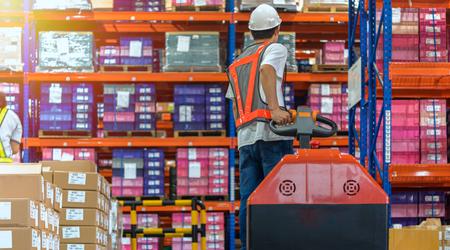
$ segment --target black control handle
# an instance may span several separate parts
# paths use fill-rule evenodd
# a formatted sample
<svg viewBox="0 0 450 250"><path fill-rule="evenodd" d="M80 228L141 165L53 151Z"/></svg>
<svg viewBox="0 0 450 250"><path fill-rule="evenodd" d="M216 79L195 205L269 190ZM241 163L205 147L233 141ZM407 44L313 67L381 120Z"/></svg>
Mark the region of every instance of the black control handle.
<svg viewBox="0 0 450 250"><path fill-rule="evenodd" d="M271 120L269 124L269 127L272 132L278 135L283 136L293 136L291 137L297 136L297 128L295 124L288 125L284 126L278 126L275 122L274 120Z"/></svg>
<svg viewBox="0 0 450 250"><path fill-rule="evenodd" d="M316 119L317 122L325 124L331 127L330 129L319 126L315 126L313 129L313 136L316 137L330 137L337 133L338 127L337 129L337 124L333 121L332 120L322 116L319 114L317 114Z"/></svg>

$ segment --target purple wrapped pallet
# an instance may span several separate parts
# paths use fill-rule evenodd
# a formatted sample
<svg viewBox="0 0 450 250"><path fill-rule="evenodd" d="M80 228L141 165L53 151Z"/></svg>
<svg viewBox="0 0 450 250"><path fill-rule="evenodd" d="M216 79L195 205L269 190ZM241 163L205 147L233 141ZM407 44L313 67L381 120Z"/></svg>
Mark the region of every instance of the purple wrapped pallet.
<svg viewBox="0 0 450 250"><path fill-rule="evenodd" d="M141 159L143 158L143 150L139 149L113 149L112 152L112 156L113 158L124 159L130 159L134 158Z"/></svg>
<svg viewBox="0 0 450 250"><path fill-rule="evenodd" d="M41 94L48 94L52 92L53 91L61 91L62 94L72 94L72 88L70 84L51 83L41 83Z"/></svg>
<svg viewBox="0 0 450 250"><path fill-rule="evenodd" d="M174 88L174 94L175 96L180 95L205 95L205 86L200 84L176 84Z"/></svg>
<svg viewBox="0 0 450 250"><path fill-rule="evenodd" d="M190 105L184 104L178 104L180 105L175 105L175 113L183 114L186 113L205 113L205 105L203 104L196 105L188 104Z"/></svg>
<svg viewBox="0 0 450 250"><path fill-rule="evenodd" d="M99 64L102 65L116 65L120 64L120 56L100 56L99 59Z"/></svg>
<svg viewBox="0 0 450 250"><path fill-rule="evenodd" d="M439 191L421 191L419 194L419 202L423 204L423 203L427 204L428 203L441 203L445 202L445 192Z"/></svg>
<svg viewBox="0 0 450 250"><path fill-rule="evenodd" d="M71 121L40 121L40 129L43 130L70 130L72 127Z"/></svg>
<svg viewBox="0 0 450 250"><path fill-rule="evenodd" d="M164 150L162 149L157 149L154 148L150 149L146 149L144 152L144 158L149 160L152 159L159 160L163 161L164 159Z"/></svg>
<svg viewBox="0 0 450 250"><path fill-rule="evenodd" d="M132 131L134 128L134 122L113 122L104 122L104 128L105 130L116 131Z"/></svg>
<svg viewBox="0 0 450 250"><path fill-rule="evenodd" d="M121 57L120 64L123 65L151 65L152 63L152 58L150 57L142 57L138 58L130 57Z"/></svg>
<svg viewBox="0 0 450 250"><path fill-rule="evenodd" d="M47 114L52 113L56 114L61 113L72 113L72 107L71 103L65 104L46 104L41 103L40 108L41 113L45 113Z"/></svg>
<svg viewBox="0 0 450 250"><path fill-rule="evenodd" d="M205 125L204 123L188 122L175 122L174 125L174 130L180 130L178 131L187 130L203 130L205 129Z"/></svg>
<svg viewBox="0 0 450 250"><path fill-rule="evenodd" d="M205 96L203 95L175 95L174 97L174 101L175 105L180 104L204 104L205 102Z"/></svg>
<svg viewBox="0 0 450 250"><path fill-rule="evenodd" d="M133 43L138 43L135 45L140 45L142 48L147 47L152 47L153 43L151 38L139 37L121 37L120 40L120 46L130 47L135 46Z"/></svg>
<svg viewBox="0 0 450 250"><path fill-rule="evenodd" d="M154 176L164 176L164 169L162 168L158 168L160 169L144 169L143 175L144 173L144 178L148 178Z"/></svg>
<svg viewBox="0 0 450 250"><path fill-rule="evenodd" d="M391 203L394 204L414 204L418 203L419 199L418 198L418 192L408 192L404 191L406 192L393 192L391 198Z"/></svg>
<svg viewBox="0 0 450 250"><path fill-rule="evenodd" d="M120 39L121 53L120 51L121 61L121 65L151 65L153 61L152 56L153 50L152 45L152 41L150 38L138 37L133 38L129 37L122 37Z"/></svg>
<svg viewBox="0 0 450 250"><path fill-rule="evenodd" d="M104 110L104 112L114 112L118 113L123 112L134 112L135 110L134 105L130 105L130 106L126 108L122 107L117 107L117 105L113 104L111 104L105 103Z"/></svg>
<svg viewBox="0 0 450 250"><path fill-rule="evenodd" d="M72 119L72 115L69 113L57 113L45 112L41 112L40 115L40 121L53 121L57 122L62 121L71 121Z"/></svg>
<svg viewBox="0 0 450 250"><path fill-rule="evenodd" d="M162 5L158 6L152 6L138 7L134 7L134 11L139 12L162 12L164 10L164 6Z"/></svg>
<svg viewBox="0 0 450 250"><path fill-rule="evenodd" d="M205 120L205 114L203 113L198 114L196 113L192 113L186 114L188 113L181 114L175 113L173 116L173 120L176 122L204 122Z"/></svg>
<svg viewBox="0 0 450 250"><path fill-rule="evenodd" d="M143 131L154 130L156 129L156 121L148 121L144 122L135 122L135 130L139 131Z"/></svg>
<svg viewBox="0 0 450 250"><path fill-rule="evenodd" d="M154 96L156 95L156 91L155 84L148 84L142 83L144 84L136 84L135 87L135 93L137 96L144 95L150 95Z"/></svg>
<svg viewBox="0 0 450 250"><path fill-rule="evenodd" d="M209 130L222 130L226 129L226 122L206 122L206 129Z"/></svg>

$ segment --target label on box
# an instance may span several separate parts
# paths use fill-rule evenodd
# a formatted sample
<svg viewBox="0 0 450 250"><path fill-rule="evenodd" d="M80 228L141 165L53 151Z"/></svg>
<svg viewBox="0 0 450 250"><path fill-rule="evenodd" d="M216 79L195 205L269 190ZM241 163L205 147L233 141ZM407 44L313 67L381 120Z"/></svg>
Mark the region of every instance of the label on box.
<svg viewBox="0 0 450 250"><path fill-rule="evenodd" d="M206 6L206 0L194 0L194 6Z"/></svg>
<svg viewBox="0 0 450 250"><path fill-rule="evenodd" d="M60 54L65 54L69 53L69 38L65 37L61 37L63 38L58 38L56 43L57 47L57 52Z"/></svg>
<svg viewBox="0 0 450 250"><path fill-rule="evenodd" d="M11 202L0 202L0 220L11 220Z"/></svg>
<svg viewBox="0 0 450 250"><path fill-rule="evenodd" d="M47 210L45 206L46 205L41 204L40 209L40 217L41 221L44 221L44 227L47 228L48 228L48 221Z"/></svg>
<svg viewBox="0 0 450 250"><path fill-rule="evenodd" d="M86 185L86 173L74 172L70 172L68 176L68 183L71 185Z"/></svg>
<svg viewBox="0 0 450 250"><path fill-rule="evenodd" d="M210 106L210 111L220 111L218 112L222 111L222 106Z"/></svg>
<svg viewBox="0 0 450 250"><path fill-rule="evenodd" d="M132 57L142 57L142 42L140 41L130 41L129 56Z"/></svg>
<svg viewBox="0 0 450 250"><path fill-rule="evenodd" d="M212 151L212 154L213 158L223 157L225 156L225 152L220 150L212 150L210 152Z"/></svg>
<svg viewBox="0 0 450 250"><path fill-rule="evenodd" d="M441 27L437 26L426 26L426 32L431 33L435 33L433 32L440 33L441 31Z"/></svg>
<svg viewBox="0 0 450 250"><path fill-rule="evenodd" d="M61 148L53 148L52 151L52 159L55 161L59 161L61 160L62 150Z"/></svg>
<svg viewBox="0 0 450 250"><path fill-rule="evenodd" d="M225 170L214 170L213 173L215 175L225 175Z"/></svg>
<svg viewBox="0 0 450 250"><path fill-rule="evenodd" d="M442 157L440 154L428 154L427 157L428 160L433 161L440 161Z"/></svg>
<svg viewBox="0 0 450 250"><path fill-rule="evenodd" d="M401 21L401 9L399 8L392 8L392 23L400 23Z"/></svg>
<svg viewBox="0 0 450 250"><path fill-rule="evenodd" d="M85 203L85 195L86 197L85 191L68 191L68 195L67 200L68 202L81 203Z"/></svg>
<svg viewBox="0 0 450 250"><path fill-rule="evenodd" d="M177 39L178 39L177 44L177 51L180 52L189 52L190 44L190 36L178 36Z"/></svg>
<svg viewBox="0 0 450 250"><path fill-rule="evenodd" d="M37 231L33 229L32 230L32 247L40 249L41 244L39 235Z"/></svg>
<svg viewBox="0 0 450 250"><path fill-rule="evenodd" d="M68 154L70 153L63 152L61 156L61 161L73 161L74 159L74 155L72 154Z"/></svg>
<svg viewBox="0 0 450 250"><path fill-rule="evenodd" d="M446 227L444 233L444 240L450 240L450 228Z"/></svg>
<svg viewBox="0 0 450 250"><path fill-rule="evenodd" d="M54 202L54 191L52 186L51 183L47 183L47 197L45 198L50 199L52 205Z"/></svg>
<svg viewBox="0 0 450 250"><path fill-rule="evenodd" d="M196 160L197 158L197 153L196 148L188 148L188 160Z"/></svg>
<svg viewBox="0 0 450 250"><path fill-rule="evenodd" d="M63 227L62 230L62 235L63 239L75 239L80 238L80 227Z"/></svg>
<svg viewBox="0 0 450 250"><path fill-rule="evenodd" d="M426 111L429 112L440 112L441 110L441 105L427 105L426 107Z"/></svg>
<svg viewBox="0 0 450 250"><path fill-rule="evenodd" d="M0 249L11 249L13 248L12 243L12 231L0 231Z"/></svg>
<svg viewBox="0 0 450 250"><path fill-rule="evenodd" d="M49 249L49 243L46 232L42 231L41 233L42 237L41 242L42 240L42 248L45 249Z"/></svg>
<svg viewBox="0 0 450 250"><path fill-rule="evenodd" d="M137 167L135 163L124 163L124 179L136 179L137 175Z"/></svg>
<svg viewBox="0 0 450 250"><path fill-rule="evenodd" d="M117 107L120 108L128 108L130 103L130 93L126 91L117 91Z"/></svg>
<svg viewBox="0 0 450 250"><path fill-rule="evenodd" d="M321 100L321 113L328 114L332 114L333 112L333 98L327 97L322 97Z"/></svg>
<svg viewBox="0 0 450 250"><path fill-rule="evenodd" d="M76 221L80 221L84 220L84 210L82 209L66 209L66 220L69 221L75 220Z"/></svg>
<svg viewBox="0 0 450 250"><path fill-rule="evenodd" d="M427 148L432 149L438 149L442 148L442 143L438 142L434 143L434 142L430 143L427 143Z"/></svg>
<svg viewBox="0 0 450 250"><path fill-rule="evenodd" d="M441 52L439 51L426 51L426 56L429 57L441 57Z"/></svg>
<svg viewBox="0 0 450 250"><path fill-rule="evenodd" d="M217 167L218 166L225 166L225 161L215 161L214 160L213 165Z"/></svg>
<svg viewBox="0 0 450 250"><path fill-rule="evenodd" d="M49 103L53 103L60 104L62 103L62 88L57 84L52 84L52 85L49 90Z"/></svg>
<svg viewBox="0 0 450 250"><path fill-rule="evenodd" d="M219 178L221 179L215 179L213 180L213 184L224 184L225 183L225 179Z"/></svg>
<svg viewBox="0 0 450 250"><path fill-rule="evenodd" d="M62 196L62 192L60 188L55 188L55 202L59 203L59 207L62 208L62 204L63 200Z"/></svg>
<svg viewBox="0 0 450 250"><path fill-rule="evenodd" d="M427 124L430 126L434 126L435 124L437 125L441 125L441 118L437 118L435 119L431 118L427 118Z"/></svg>
<svg viewBox="0 0 450 250"><path fill-rule="evenodd" d="M441 15L437 13L432 13L434 14L426 14L425 17L426 20L441 20Z"/></svg>
<svg viewBox="0 0 450 250"><path fill-rule="evenodd" d="M426 132L427 136L435 136L433 135L440 136L441 134L441 130L428 129Z"/></svg>
<svg viewBox="0 0 450 250"><path fill-rule="evenodd" d="M201 176L201 166L200 162L189 162L189 178L200 178Z"/></svg>
<svg viewBox="0 0 450 250"><path fill-rule="evenodd" d="M38 212L38 208L33 201L30 201L30 218L34 219L35 221L35 226L37 227L39 224L38 218L39 220Z"/></svg>
<svg viewBox="0 0 450 250"><path fill-rule="evenodd" d="M325 95L327 96L331 94L330 85L328 84L323 84L319 85L321 86L321 95Z"/></svg>
<svg viewBox="0 0 450 250"><path fill-rule="evenodd" d="M438 39L428 38L426 40L426 44L429 45L433 45L437 44L435 45L440 45L441 43L441 39L436 38Z"/></svg>

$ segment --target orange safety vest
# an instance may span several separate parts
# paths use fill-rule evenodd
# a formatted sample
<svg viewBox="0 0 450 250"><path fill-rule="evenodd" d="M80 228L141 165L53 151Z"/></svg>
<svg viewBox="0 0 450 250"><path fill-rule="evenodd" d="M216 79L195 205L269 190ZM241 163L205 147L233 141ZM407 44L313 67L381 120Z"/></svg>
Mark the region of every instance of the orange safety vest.
<svg viewBox="0 0 450 250"><path fill-rule="evenodd" d="M272 118L267 104L261 98L259 85L260 83L259 79L260 65L265 51L271 43L269 41L264 43L256 43L248 46L238 58L229 66L227 74L232 90L234 94L238 112L236 121L236 126L238 129L244 126L249 125L254 122L267 122ZM259 98L254 98L255 96L259 96Z"/></svg>
<svg viewBox="0 0 450 250"><path fill-rule="evenodd" d="M2 141L0 139L0 163L12 163L13 161L12 159L6 156L6 153L4 148L3 145ZM2 125L8 111L8 110L6 107L0 110L0 129Z"/></svg>

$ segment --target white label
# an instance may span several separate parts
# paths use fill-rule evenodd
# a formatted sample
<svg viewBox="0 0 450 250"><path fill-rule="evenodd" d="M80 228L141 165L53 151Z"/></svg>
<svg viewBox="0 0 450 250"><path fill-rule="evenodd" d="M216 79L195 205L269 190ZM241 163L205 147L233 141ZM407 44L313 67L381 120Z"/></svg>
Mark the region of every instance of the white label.
<svg viewBox="0 0 450 250"><path fill-rule="evenodd" d="M196 148L188 148L188 159L191 160L196 160L197 158Z"/></svg>
<svg viewBox="0 0 450 250"><path fill-rule="evenodd" d="M130 99L130 93L126 91L117 91L117 107L120 108L127 108L129 107Z"/></svg>
<svg viewBox="0 0 450 250"><path fill-rule="evenodd" d="M70 153L63 152L61 156L61 161L73 161L74 159L74 155L72 154L68 154Z"/></svg>
<svg viewBox="0 0 450 250"><path fill-rule="evenodd" d="M436 39L436 40L432 38L427 38L426 40L426 44L429 45L435 45L433 44L439 45L441 44L441 40L440 39Z"/></svg>
<svg viewBox="0 0 450 250"><path fill-rule="evenodd" d="M427 118L427 124L431 126L433 126L436 122L436 125L441 125L441 118L437 118L435 119L431 118Z"/></svg>
<svg viewBox="0 0 450 250"><path fill-rule="evenodd" d="M39 235L36 230L33 229L32 232L32 247L38 248L39 250L41 243L40 244L40 239Z"/></svg>
<svg viewBox="0 0 450 250"><path fill-rule="evenodd" d="M68 183L71 185L86 185L86 174L84 173L74 172L70 172L68 178Z"/></svg>
<svg viewBox="0 0 450 250"><path fill-rule="evenodd" d="M124 178L127 179L136 179L137 173L137 167L135 163L124 163Z"/></svg>
<svg viewBox="0 0 450 250"><path fill-rule="evenodd" d="M8 248L12 249L12 231L0 231L0 249L8 249Z"/></svg>
<svg viewBox="0 0 450 250"><path fill-rule="evenodd" d="M200 178L201 176L201 166L200 162L189 162L189 178Z"/></svg>
<svg viewBox="0 0 450 250"><path fill-rule="evenodd" d="M47 183L47 199L50 199L52 205L54 202L54 191L52 185L49 183Z"/></svg>
<svg viewBox="0 0 450 250"><path fill-rule="evenodd" d="M67 200L68 202L81 203L85 203L85 192L83 191L68 191L68 195Z"/></svg>
<svg viewBox="0 0 450 250"><path fill-rule="evenodd" d="M440 14L435 13L433 14L429 14L425 15L425 19L428 20L441 20L441 18Z"/></svg>
<svg viewBox="0 0 450 250"><path fill-rule="evenodd" d="M400 23L401 21L401 9L399 8L392 8L392 23Z"/></svg>
<svg viewBox="0 0 450 250"><path fill-rule="evenodd" d="M62 230L62 235L63 239L75 239L80 238L80 227L63 227Z"/></svg>
<svg viewBox="0 0 450 250"><path fill-rule="evenodd" d="M323 95L327 96L331 94L330 85L328 84L321 84L321 95Z"/></svg>
<svg viewBox="0 0 450 250"><path fill-rule="evenodd" d="M60 161L61 159L62 153L62 149L60 148L53 148L52 153L52 157L54 161Z"/></svg>
<svg viewBox="0 0 450 250"><path fill-rule="evenodd" d="M426 32L431 33L433 32L434 34L434 32L439 33L441 32L441 28L438 26L426 26Z"/></svg>
<svg viewBox="0 0 450 250"><path fill-rule="evenodd" d="M0 220L11 220L11 202L0 202Z"/></svg>
<svg viewBox="0 0 450 250"><path fill-rule="evenodd" d="M197 6L206 6L206 0L194 0L194 5Z"/></svg>
<svg viewBox="0 0 450 250"><path fill-rule="evenodd" d="M132 57L142 57L142 42L140 41L130 41L129 56Z"/></svg>
<svg viewBox="0 0 450 250"><path fill-rule="evenodd" d="M70 52L69 49L69 39L66 37L62 38L57 39L57 50L59 54L66 54Z"/></svg>
<svg viewBox="0 0 450 250"><path fill-rule="evenodd" d="M178 36L177 49L178 52L188 52L190 47L190 37L188 36Z"/></svg>
<svg viewBox="0 0 450 250"><path fill-rule="evenodd" d="M440 154L428 154L427 157L429 161L440 161L442 157L441 156Z"/></svg>
<svg viewBox="0 0 450 250"><path fill-rule="evenodd" d="M322 97L324 98L321 98L321 113L328 114L332 114L333 112L333 98L326 97Z"/></svg>
<svg viewBox="0 0 450 250"><path fill-rule="evenodd" d="M82 209L66 209L66 220L71 221L71 220L80 221L84 220L84 210Z"/></svg>
<svg viewBox="0 0 450 250"><path fill-rule="evenodd" d="M439 142L435 142L437 143L427 143L427 148L432 149L437 149L435 148L439 149L442 148L442 144Z"/></svg>
<svg viewBox="0 0 450 250"><path fill-rule="evenodd" d="M427 105L426 107L426 111L429 112L440 112L441 108L441 106L439 105Z"/></svg>
<svg viewBox="0 0 450 250"><path fill-rule="evenodd" d="M49 90L49 103L53 103L60 104L62 101L62 88L58 85L52 85Z"/></svg>
<svg viewBox="0 0 450 250"><path fill-rule="evenodd" d="M391 124L391 110L385 110L385 121L386 127L384 128L385 132L385 161L388 163L392 162L391 161L391 129L392 131Z"/></svg>
<svg viewBox="0 0 450 250"><path fill-rule="evenodd" d="M85 248L84 249L84 244L68 244L67 246L67 250L84 250Z"/></svg>
<svg viewBox="0 0 450 250"><path fill-rule="evenodd" d="M438 130L430 129L426 131L427 136L435 136L433 135L440 136L441 134L441 130Z"/></svg>

